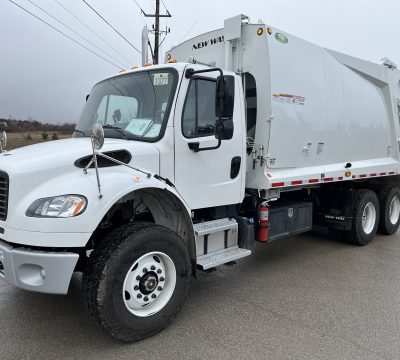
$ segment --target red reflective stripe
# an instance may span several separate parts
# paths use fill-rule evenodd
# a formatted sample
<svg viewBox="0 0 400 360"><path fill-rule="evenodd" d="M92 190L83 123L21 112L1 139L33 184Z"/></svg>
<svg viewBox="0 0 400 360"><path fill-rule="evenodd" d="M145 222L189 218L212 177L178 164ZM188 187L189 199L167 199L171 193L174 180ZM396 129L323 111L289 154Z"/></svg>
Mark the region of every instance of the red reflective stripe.
<svg viewBox="0 0 400 360"><path fill-rule="evenodd" d="M343 177L341 177L337 178L341 181L343 180Z"/></svg>
<svg viewBox="0 0 400 360"><path fill-rule="evenodd" d="M330 182L334 180L333 178L325 178L324 181L326 182Z"/></svg>
<svg viewBox="0 0 400 360"><path fill-rule="evenodd" d="M368 176L366 174L362 174L361 176L360 174L360 178L365 178Z"/></svg>
<svg viewBox="0 0 400 360"><path fill-rule="evenodd" d="M371 177L376 177L378 175L375 173L370 174Z"/></svg>
<svg viewBox="0 0 400 360"><path fill-rule="evenodd" d="M352 179L355 179L357 177L354 175L353 174Z"/></svg>
<svg viewBox="0 0 400 360"><path fill-rule="evenodd" d="M299 185L303 184L303 181L299 180L295 181L291 181L293 182L290 184L295 185Z"/></svg>
<svg viewBox="0 0 400 360"><path fill-rule="evenodd" d="M284 182L281 182L277 183L273 183L272 186L274 188L278 187L282 187L286 184Z"/></svg>
<svg viewBox="0 0 400 360"><path fill-rule="evenodd" d="M381 175L379 176L386 176L388 174L384 172L379 174Z"/></svg>
<svg viewBox="0 0 400 360"><path fill-rule="evenodd" d="M395 175L395 172L389 172L389 175Z"/></svg>
<svg viewBox="0 0 400 360"><path fill-rule="evenodd" d="M319 179L310 179L309 182L310 184L314 183L318 183L319 181Z"/></svg>

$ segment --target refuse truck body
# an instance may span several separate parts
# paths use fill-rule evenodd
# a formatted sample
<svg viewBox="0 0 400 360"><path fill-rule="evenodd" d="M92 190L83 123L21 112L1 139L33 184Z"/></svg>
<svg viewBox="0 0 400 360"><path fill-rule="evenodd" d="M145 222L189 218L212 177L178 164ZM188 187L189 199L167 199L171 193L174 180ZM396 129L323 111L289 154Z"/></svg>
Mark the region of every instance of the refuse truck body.
<svg viewBox="0 0 400 360"><path fill-rule="evenodd" d="M66 294L73 274L81 271L84 302L91 316L112 336L123 341L136 341L158 333L169 324L183 306L192 279L197 271L208 270L251 256L259 246L312 230L314 226L327 228L335 238L359 246L368 245L377 234L394 235L400 224L399 147L400 131L400 73L390 60L375 64L314 45L266 24L251 24L247 16L240 15L225 21L224 28L204 34L183 43L167 52L163 65L147 65L123 72L97 83L88 97L72 138L4 152L5 136L1 142L0 165L0 276L9 283L26 290L55 294Z"/></svg>

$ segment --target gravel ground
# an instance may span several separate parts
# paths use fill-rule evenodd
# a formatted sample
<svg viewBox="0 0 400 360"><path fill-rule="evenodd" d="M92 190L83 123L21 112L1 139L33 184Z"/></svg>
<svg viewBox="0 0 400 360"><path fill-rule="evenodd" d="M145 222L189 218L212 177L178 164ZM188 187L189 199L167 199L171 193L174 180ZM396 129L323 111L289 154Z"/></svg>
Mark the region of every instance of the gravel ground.
<svg viewBox="0 0 400 360"><path fill-rule="evenodd" d="M359 248L336 242L323 233L312 233L291 238L268 245L257 245L255 254L233 266L224 266L212 273L199 273L193 284L185 306L173 324L161 334L136 344L122 344L111 339L91 321L81 303L80 276L74 276L68 296L56 296L31 293L11 287L0 279L0 359L97 359L136 359L350 359L400 359L400 233L390 237L379 236L369 247Z"/></svg>

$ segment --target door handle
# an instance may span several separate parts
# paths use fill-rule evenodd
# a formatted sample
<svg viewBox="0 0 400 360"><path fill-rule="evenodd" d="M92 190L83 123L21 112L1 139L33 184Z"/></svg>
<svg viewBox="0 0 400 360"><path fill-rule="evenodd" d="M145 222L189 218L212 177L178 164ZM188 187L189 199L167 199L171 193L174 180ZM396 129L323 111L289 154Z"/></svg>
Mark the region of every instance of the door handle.
<svg viewBox="0 0 400 360"><path fill-rule="evenodd" d="M239 175L241 166L241 158L239 155L238 157L234 157L231 162L231 167L230 176L232 180L236 178Z"/></svg>

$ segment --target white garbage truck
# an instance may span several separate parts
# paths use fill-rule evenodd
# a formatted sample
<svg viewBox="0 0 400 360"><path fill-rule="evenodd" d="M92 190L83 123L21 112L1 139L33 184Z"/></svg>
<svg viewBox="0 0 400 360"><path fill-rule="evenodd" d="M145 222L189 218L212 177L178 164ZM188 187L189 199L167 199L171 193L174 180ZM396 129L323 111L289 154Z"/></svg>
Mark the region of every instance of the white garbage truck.
<svg viewBox="0 0 400 360"><path fill-rule="evenodd" d="M245 15L225 20L224 28L198 36L168 51L163 65L148 65L122 72L98 83L90 92L72 139L44 143L0 153L0 274L5 281L23 289L50 294L67 294L73 272L83 272L82 289L85 304L93 318L112 336L123 341L136 341L157 333L167 326L183 306L191 281L197 271L213 269L251 255L256 242L264 244L309 231L316 225L327 227L338 238L356 245L367 245L379 233L390 236L398 230L400 221L399 155L400 129L400 73L388 58L381 66L314 45L266 24L252 24Z"/></svg>

